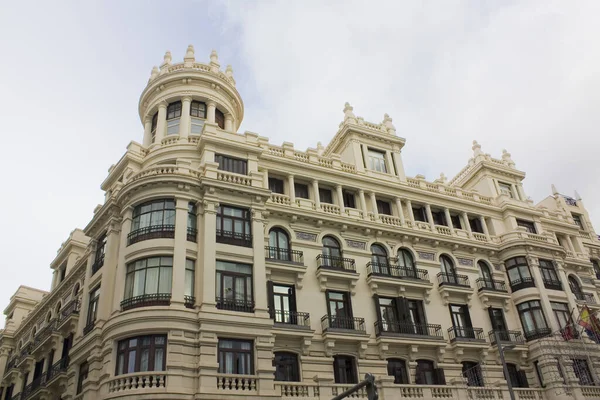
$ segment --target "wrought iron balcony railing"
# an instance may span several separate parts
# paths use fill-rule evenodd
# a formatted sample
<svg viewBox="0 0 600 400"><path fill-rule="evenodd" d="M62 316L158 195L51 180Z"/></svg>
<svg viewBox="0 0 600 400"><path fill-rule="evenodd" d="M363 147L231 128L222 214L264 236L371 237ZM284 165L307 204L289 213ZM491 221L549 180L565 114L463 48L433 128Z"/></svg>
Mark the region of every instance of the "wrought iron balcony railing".
<svg viewBox="0 0 600 400"><path fill-rule="evenodd" d="M196 300L194 296L186 295L184 295L184 303L185 307L190 308L194 308L195 302Z"/></svg>
<svg viewBox="0 0 600 400"><path fill-rule="evenodd" d="M552 332L550 328L538 328L533 330L527 331L525 331L524 334L526 341L529 341L538 339L549 336Z"/></svg>
<svg viewBox="0 0 600 400"><path fill-rule="evenodd" d="M196 242L197 240L197 236L198 230L195 228L188 227L187 230L187 241Z"/></svg>
<svg viewBox="0 0 600 400"><path fill-rule="evenodd" d="M488 332L489 340L492 345L496 345L495 331L496 333L497 331L499 339L501 343L524 344L525 341L521 332L516 330L492 330Z"/></svg>
<svg viewBox="0 0 600 400"><path fill-rule="evenodd" d="M354 259L333 256L322 254L320 254L316 257L317 261L318 268L322 268L336 270L342 270L350 272L356 272L356 267Z"/></svg>
<svg viewBox="0 0 600 400"><path fill-rule="evenodd" d="M57 323L57 319L52 319L54 320L49 321L47 325L36 334L33 341L33 346L34 348L38 346L38 345L46 339L55 331Z"/></svg>
<svg viewBox="0 0 600 400"><path fill-rule="evenodd" d="M326 315L321 318L322 331L325 332L333 330L337 330L354 331L358 333L366 333L365 324L364 318L356 317L350 317L334 316Z"/></svg>
<svg viewBox="0 0 600 400"><path fill-rule="evenodd" d="M478 291L485 290L489 290L501 292L507 292L507 289L505 281L499 280L493 280L482 278L478 278L476 282L478 289Z"/></svg>
<svg viewBox="0 0 600 400"><path fill-rule="evenodd" d="M97 258L94 262L92 266L92 275L93 275L100 269L101 269L104 264L105 255L103 254Z"/></svg>
<svg viewBox="0 0 600 400"><path fill-rule="evenodd" d="M415 269L402 267L392 264L386 264L376 263L371 261L367 263L367 275L397 278L400 279L412 279L421 280L429 282L428 272L423 269Z"/></svg>
<svg viewBox="0 0 600 400"><path fill-rule="evenodd" d="M251 299L236 299L220 297L216 297L216 306L218 309L231 311L246 312L254 312L254 301Z"/></svg>
<svg viewBox="0 0 600 400"><path fill-rule="evenodd" d="M288 311L282 310L271 310L270 308L269 312L271 317L274 321L276 325L277 324L287 325L306 328L310 328L310 314L303 312Z"/></svg>
<svg viewBox="0 0 600 400"><path fill-rule="evenodd" d="M140 307L155 306L166 306L170 305L171 293L154 293L152 294L146 294L132 297L122 300L121 305L122 311Z"/></svg>
<svg viewBox="0 0 600 400"><path fill-rule="evenodd" d="M485 335L482 328L466 327L449 327L448 330L449 338L451 342L464 340L471 341L485 341Z"/></svg>
<svg viewBox="0 0 600 400"><path fill-rule="evenodd" d="M66 372L69 366L69 358L70 357L66 356L54 363L48 371L47 374L47 381L49 382L53 379L55 378L62 373Z"/></svg>
<svg viewBox="0 0 600 400"><path fill-rule="evenodd" d="M266 259L270 260L274 260L281 261L298 264L303 264L303 252L301 251L282 248L267 246L265 246L265 255Z"/></svg>
<svg viewBox="0 0 600 400"><path fill-rule="evenodd" d="M216 242L220 243L240 246L247 247L252 247L252 235L238 232L228 231L217 229L216 232Z"/></svg>
<svg viewBox="0 0 600 400"><path fill-rule="evenodd" d="M388 335L395 336L420 336L439 339L443 338L443 333L441 325L433 324L415 324L408 322L392 322L381 320L377 320L374 325L376 336L384 336Z"/></svg>
<svg viewBox="0 0 600 400"><path fill-rule="evenodd" d="M562 285L560 281L558 280L553 279L549 279L543 278L544 287L547 289L554 290L558 290L562 291Z"/></svg>
<svg viewBox="0 0 600 400"><path fill-rule="evenodd" d="M470 287L468 276L464 275L458 275L450 273L442 272L437 273L437 278L439 286L447 285L467 287Z"/></svg>
<svg viewBox="0 0 600 400"><path fill-rule="evenodd" d="M68 303L61 309L60 314L58 319L58 323L59 325L65 320L72 315L77 315L79 314L80 306L78 299L73 299L75 300L72 300Z"/></svg>
<svg viewBox="0 0 600 400"><path fill-rule="evenodd" d="M512 292L514 292L522 289L531 287L535 287L535 282L533 278L531 277L524 277L514 280L510 281L510 285Z"/></svg>
<svg viewBox="0 0 600 400"><path fill-rule="evenodd" d="M158 238L174 238L175 230L175 225L154 225L137 229L128 234L128 245L130 245L141 241Z"/></svg>

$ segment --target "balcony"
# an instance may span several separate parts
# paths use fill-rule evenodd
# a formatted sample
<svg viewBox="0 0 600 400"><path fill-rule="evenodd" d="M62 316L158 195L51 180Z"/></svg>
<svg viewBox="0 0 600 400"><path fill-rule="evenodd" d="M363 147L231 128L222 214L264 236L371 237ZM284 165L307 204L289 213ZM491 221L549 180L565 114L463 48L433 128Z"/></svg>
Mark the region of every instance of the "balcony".
<svg viewBox="0 0 600 400"><path fill-rule="evenodd" d="M36 334L33 340L32 348L32 352L37 352L39 351L44 352L52 348L57 346L61 338L61 337L56 330L57 324L57 320L53 319L43 328Z"/></svg>
<svg viewBox="0 0 600 400"><path fill-rule="evenodd" d="M547 289L552 290L556 290L561 291L563 290L561 282L558 280L543 278L544 287Z"/></svg>
<svg viewBox="0 0 600 400"><path fill-rule="evenodd" d="M35 359L32 354L33 343L30 342L22 347L17 359L16 363L16 367L21 369L28 370L32 368L35 361Z"/></svg>
<svg viewBox="0 0 600 400"><path fill-rule="evenodd" d="M521 332L514 330L497 330L499 340L501 344L525 345L525 341ZM495 336L496 330L492 330L488 332L489 341L491 345L494 346L496 345L496 338Z"/></svg>
<svg viewBox="0 0 600 400"><path fill-rule="evenodd" d="M265 256L266 260L271 261L277 262L290 263L302 265L304 264L303 255L302 251L281 248L268 246L265 246Z"/></svg>
<svg viewBox="0 0 600 400"><path fill-rule="evenodd" d="M449 273L441 272L437 274L438 286L448 285L464 287L470 288L470 284L469 281L468 276L464 275L457 275Z"/></svg>
<svg viewBox="0 0 600 400"><path fill-rule="evenodd" d="M197 240L197 236L198 230L194 228L188 227L187 230L187 241L194 242L198 241Z"/></svg>
<svg viewBox="0 0 600 400"><path fill-rule="evenodd" d="M500 280L492 280L480 278L476 280L478 291L488 290L507 293L508 291L505 282Z"/></svg>
<svg viewBox="0 0 600 400"><path fill-rule="evenodd" d="M321 254L316 257L317 263L317 270L316 274L319 281L321 291L324 292L328 289L334 288L339 290L350 291L353 295L355 292L355 288L358 281L359 275L356 270L355 260L347 258L337 257Z"/></svg>
<svg viewBox="0 0 600 400"><path fill-rule="evenodd" d="M135 308L153 306L170 306L171 293L154 293L152 294L146 294L125 299L121 303L121 307L122 311L124 311Z"/></svg>
<svg viewBox="0 0 600 400"><path fill-rule="evenodd" d="M510 285L512 292L515 292L522 289L533 287L535 287L535 282L533 278L531 277L525 277L523 278L518 279L511 281L510 280Z"/></svg>
<svg viewBox="0 0 600 400"><path fill-rule="evenodd" d="M93 275L100 269L101 269L104 264L105 255L103 253L102 255L97 258L99 259L96 259L92 266L92 275Z"/></svg>
<svg viewBox="0 0 600 400"><path fill-rule="evenodd" d="M310 314L303 312L288 311L282 310L271 310L270 308L269 312L271 319L273 319L276 327L282 328L297 329L311 329L310 318Z"/></svg>
<svg viewBox="0 0 600 400"><path fill-rule="evenodd" d="M469 303L473 293L468 277L465 275L457 275L449 273L441 272L436 275L438 283L438 290L442 298L443 304L447 305L451 302L458 302Z"/></svg>
<svg viewBox="0 0 600 400"><path fill-rule="evenodd" d="M67 372L69 365L69 357L65 356L51 366L47 373L46 386L50 391L55 392L59 392L66 386L68 378Z"/></svg>
<svg viewBox="0 0 600 400"><path fill-rule="evenodd" d="M449 343L465 342L469 343L474 342L479 342L484 343L487 348L486 338L484 332L482 328L466 327L452 327L448 328Z"/></svg>
<svg viewBox="0 0 600 400"><path fill-rule="evenodd" d="M506 311L509 309L510 301L510 295L508 292L507 287L505 282L500 280L492 280L480 278L475 281L478 288L478 296L486 308L492 306L497 306L504 307Z"/></svg>
<svg viewBox="0 0 600 400"><path fill-rule="evenodd" d="M390 264L383 264L371 262L367 263L366 267L367 273L367 283L369 284L372 294L389 295L394 295L400 291L407 295L423 298L429 303L429 297L433 284L430 282L428 272L423 269L416 269L400 267L395 264L396 259L390 259Z"/></svg>
<svg viewBox="0 0 600 400"><path fill-rule="evenodd" d="M108 382L108 392L112 397L116 397L115 392L124 395L128 392L132 392L130 394L134 399L140 395L151 394L158 394L164 398L165 389L167 386L167 372L156 371L158 372L144 372L121 375L111 378Z"/></svg>
<svg viewBox="0 0 600 400"><path fill-rule="evenodd" d="M186 308L188 308L193 309L195 305L196 300L194 296L184 295L184 304Z"/></svg>
<svg viewBox="0 0 600 400"><path fill-rule="evenodd" d="M399 337L415 338L429 340L443 340L444 338L441 325L433 324L415 324L404 322L390 322L378 320L374 325L376 336Z"/></svg>
<svg viewBox="0 0 600 400"><path fill-rule="evenodd" d="M128 246L138 242L151 239L162 238L168 238L173 239L175 232L175 225L155 225L138 229L128 234L127 239L127 244Z"/></svg>
<svg viewBox="0 0 600 400"><path fill-rule="evenodd" d="M62 308L58 317L57 324L57 328L61 333L67 334L72 331L76 329L79 317L80 305L78 299L73 299Z"/></svg>
<svg viewBox="0 0 600 400"><path fill-rule="evenodd" d="M216 386L218 391L222 391L245 395L256 394L258 389L258 384L259 380L257 376L253 375L224 374L217 374Z"/></svg>
<svg viewBox="0 0 600 400"><path fill-rule="evenodd" d="M219 243L245 247L252 247L252 235L237 232L227 231L216 229L216 242Z"/></svg>
<svg viewBox="0 0 600 400"><path fill-rule="evenodd" d="M393 264L394 259L390 259L390 264L383 264L371 262L367 262L367 276L377 276L394 278L399 279L409 279L420 280L429 282L428 270L420 269L414 269L403 267L399 267Z"/></svg>
<svg viewBox="0 0 600 400"><path fill-rule="evenodd" d="M353 333L366 334L366 331L364 318L356 317L350 317L332 316L326 315L321 318L321 325L323 333L330 332L340 332Z"/></svg>
<svg viewBox="0 0 600 400"><path fill-rule="evenodd" d="M236 299L221 297L216 297L216 308L222 310L242 312L250 313L254 312L254 301L251 299Z"/></svg>
<svg viewBox="0 0 600 400"><path fill-rule="evenodd" d="M526 331L525 330L524 335L527 342L538 339L543 338L548 336L552 333L550 328L539 328L534 330Z"/></svg>

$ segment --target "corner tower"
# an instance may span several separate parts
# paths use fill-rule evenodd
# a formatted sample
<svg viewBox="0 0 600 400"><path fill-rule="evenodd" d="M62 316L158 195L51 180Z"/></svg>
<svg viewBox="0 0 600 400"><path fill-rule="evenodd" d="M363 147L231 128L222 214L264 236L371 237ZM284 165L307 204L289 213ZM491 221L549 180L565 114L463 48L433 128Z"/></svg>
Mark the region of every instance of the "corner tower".
<svg viewBox="0 0 600 400"><path fill-rule="evenodd" d="M183 62L173 64L171 54L168 50L160 67L154 67L147 85L140 97L139 106L139 114L144 127L143 145L147 148L176 141L187 142L191 135L200 135L205 124L212 124L225 131L236 132L243 118L244 108L242 99L235 87L232 68L229 64L223 73L220 68L217 52L212 50L208 64L196 62L193 46L189 44Z"/></svg>

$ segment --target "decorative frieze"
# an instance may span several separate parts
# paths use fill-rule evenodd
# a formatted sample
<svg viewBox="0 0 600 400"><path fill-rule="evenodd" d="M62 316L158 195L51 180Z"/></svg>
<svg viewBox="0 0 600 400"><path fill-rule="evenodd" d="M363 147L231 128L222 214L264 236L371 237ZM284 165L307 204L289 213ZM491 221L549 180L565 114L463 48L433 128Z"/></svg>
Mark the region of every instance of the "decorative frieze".
<svg viewBox="0 0 600 400"><path fill-rule="evenodd" d="M458 264L464 266L473 267L474 263L474 260L472 259L461 258L457 258Z"/></svg>
<svg viewBox="0 0 600 400"><path fill-rule="evenodd" d="M418 251L417 253L420 259L434 261L435 259L435 255L434 253L428 252Z"/></svg>
<svg viewBox="0 0 600 400"><path fill-rule="evenodd" d="M353 240L346 239L346 243L348 247L354 248L356 249L365 250L366 248L366 242L357 241Z"/></svg>
<svg viewBox="0 0 600 400"><path fill-rule="evenodd" d="M317 238L317 235L315 234L310 233L306 232L296 232L296 239L300 240L304 240L309 241L316 242Z"/></svg>

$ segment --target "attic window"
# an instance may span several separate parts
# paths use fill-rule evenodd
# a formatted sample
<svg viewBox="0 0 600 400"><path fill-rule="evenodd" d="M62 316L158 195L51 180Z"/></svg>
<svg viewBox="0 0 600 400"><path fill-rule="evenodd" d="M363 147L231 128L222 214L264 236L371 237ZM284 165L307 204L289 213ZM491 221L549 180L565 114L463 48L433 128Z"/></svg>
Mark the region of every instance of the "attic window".
<svg viewBox="0 0 600 400"><path fill-rule="evenodd" d="M182 106L181 101L177 101L168 105L167 110L167 135L173 135L179 133L179 129L180 119L182 111Z"/></svg>
<svg viewBox="0 0 600 400"><path fill-rule="evenodd" d="M574 221L574 223L578 225L581 230L585 230L582 220L581 215L576 214L572 214L572 217Z"/></svg>
<svg viewBox="0 0 600 400"><path fill-rule="evenodd" d="M368 153L369 167L371 170L383 173L388 173L387 169L385 157L385 153L384 152L372 149L368 149Z"/></svg>
<svg viewBox="0 0 600 400"><path fill-rule="evenodd" d="M190 134L201 134L204 124L206 117L206 107L205 103L197 101L192 101L190 110L191 122L191 129Z"/></svg>
<svg viewBox="0 0 600 400"><path fill-rule="evenodd" d="M502 182L498 182L498 185L500 193L501 194L509 196L510 198L514 198L512 190L512 185L507 183Z"/></svg>

